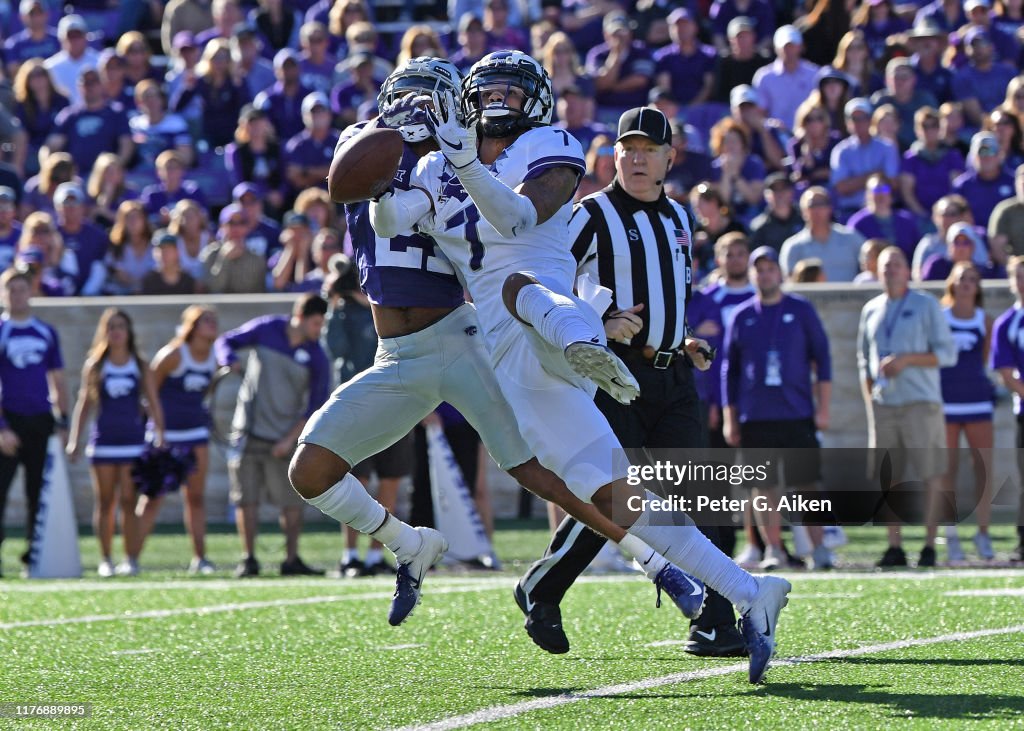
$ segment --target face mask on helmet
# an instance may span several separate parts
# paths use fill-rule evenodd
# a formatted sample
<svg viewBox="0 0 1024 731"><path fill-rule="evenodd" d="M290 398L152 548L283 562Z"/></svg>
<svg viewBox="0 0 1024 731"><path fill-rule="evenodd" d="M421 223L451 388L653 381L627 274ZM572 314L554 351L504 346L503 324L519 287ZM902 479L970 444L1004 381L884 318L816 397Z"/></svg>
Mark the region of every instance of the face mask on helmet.
<svg viewBox="0 0 1024 731"><path fill-rule="evenodd" d="M378 107L380 108L411 93L421 94L428 96L436 90L449 89L458 96L459 92L458 85L441 77L441 71L430 67L428 63L417 64L416 59L409 62L412 67L405 70L400 69L391 75L385 82L378 97ZM424 124L402 126L399 131L405 141L411 143L424 141L430 137L430 132ZM444 74L448 76L448 69L443 69Z"/></svg>
<svg viewBox="0 0 1024 731"><path fill-rule="evenodd" d="M502 138L524 130L551 123L551 100L550 87L543 70L524 64L512 67L504 64L473 69L463 85L463 109L468 123L479 124L485 137Z"/></svg>

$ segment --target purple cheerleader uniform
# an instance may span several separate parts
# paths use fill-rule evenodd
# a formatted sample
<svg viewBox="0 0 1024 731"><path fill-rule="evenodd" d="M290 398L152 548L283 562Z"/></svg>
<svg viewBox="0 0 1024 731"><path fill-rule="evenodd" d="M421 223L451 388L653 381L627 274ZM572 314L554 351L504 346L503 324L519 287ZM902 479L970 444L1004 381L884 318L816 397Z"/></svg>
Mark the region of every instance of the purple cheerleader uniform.
<svg viewBox="0 0 1024 731"><path fill-rule="evenodd" d="M98 415L92 427L86 453L92 464L119 464L130 463L141 455L145 448L146 423L141 403L141 374L137 361L132 357L126 364L116 365L107 360L102 365L100 374Z"/></svg>
<svg viewBox="0 0 1024 731"><path fill-rule="evenodd" d="M187 342L178 347L181 359L179 366L164 380L159 392L165 423L165 440L168 445L202 446L208 444L210 415L203 402L217 368L216 359L212 347L209 357L203 362L197 362L192 358Z"/></svg>

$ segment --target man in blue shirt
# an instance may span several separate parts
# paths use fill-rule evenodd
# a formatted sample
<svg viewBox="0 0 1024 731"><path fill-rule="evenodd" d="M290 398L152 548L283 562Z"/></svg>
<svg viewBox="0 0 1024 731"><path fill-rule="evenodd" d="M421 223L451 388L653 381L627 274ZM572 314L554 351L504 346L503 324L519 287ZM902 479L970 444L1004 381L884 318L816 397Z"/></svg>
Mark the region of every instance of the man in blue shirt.
<svg viewBox="0 0 1024 731"><path fill-rule="evenodd" d="M873 107L867 99L856 98L849 101L844 108L850 136L839 142L833 150L830 158L831 174L830 186L837 200L837 217L844 223L852 213L863 207L865 202L865 185L870 175L878 173L890 179L895 179L899 172L900 162L898 150L890 142L871 136L870 126Z"/></svg>
<svg viewBox="0 0 1024 731"><path fill-rule="evenodd" d="M968 64L959 69L954 75L952 83L953 99L961 102L969 125L979 128L984 124L986 115L1003 102L1008 84L1016 73L1012 66L995 62L995 50L989 33L984 28L972 27L964 37L964 45L968 58Z"/></svg>

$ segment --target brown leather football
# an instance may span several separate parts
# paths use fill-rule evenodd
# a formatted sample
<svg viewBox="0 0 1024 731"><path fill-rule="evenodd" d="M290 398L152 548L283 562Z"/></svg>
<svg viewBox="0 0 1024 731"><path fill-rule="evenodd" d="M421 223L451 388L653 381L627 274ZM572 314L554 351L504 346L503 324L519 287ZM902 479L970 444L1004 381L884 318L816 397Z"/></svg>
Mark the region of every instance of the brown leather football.
<svg viewBox="0 0 1024 731"><path fill-rule="evenodd" d="M335 154L328 177L328 190L333 201L344 204L367 200L378 195L386 189L396 174L404 149L404 142L399 131L385 128L373 128L362 132L345 141Z"/></svg>

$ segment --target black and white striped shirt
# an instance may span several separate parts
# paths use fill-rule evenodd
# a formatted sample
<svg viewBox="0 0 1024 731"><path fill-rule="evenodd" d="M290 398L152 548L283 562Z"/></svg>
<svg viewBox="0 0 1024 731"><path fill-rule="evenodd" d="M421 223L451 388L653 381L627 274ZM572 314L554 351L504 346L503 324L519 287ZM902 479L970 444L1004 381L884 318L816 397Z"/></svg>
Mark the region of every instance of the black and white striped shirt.
<svg viewBox="0 0 1024 731"><path fill-rule="evenodd" d="M613 292L612 309L625 309L643 302L644 308L639 314L644 326L632 340L630 346L641 349L648 345L657 350L667 351L681 348L684 342L686 305L690 298L692 271L692 231L689 214L683 206L665 196L654 202L640 201L627 194L616 181L612 186L586 197L576 205L569 227L573 253L578 265L578 276L588 272L593 279Z"/></svg>

